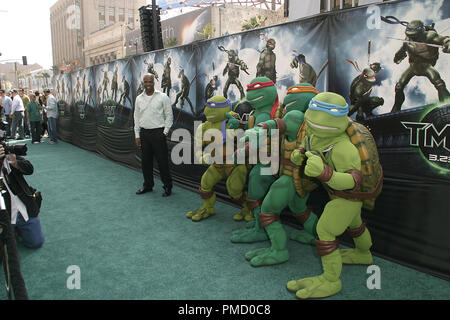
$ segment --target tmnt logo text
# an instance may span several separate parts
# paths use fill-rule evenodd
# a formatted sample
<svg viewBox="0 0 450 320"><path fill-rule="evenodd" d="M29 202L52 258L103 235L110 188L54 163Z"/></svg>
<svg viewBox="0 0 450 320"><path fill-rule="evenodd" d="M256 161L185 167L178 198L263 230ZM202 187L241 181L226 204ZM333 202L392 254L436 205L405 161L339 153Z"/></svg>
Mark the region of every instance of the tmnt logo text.
<svg viewBox="0 0 450 320"><path fill-rule="evenodd" d="M410 145L413 146L418 147L428 156L427 159L433 162L450 163L450 125L446 124L442 129L432 123L420 122L401 122L404 127L410 131Z"/></svg>

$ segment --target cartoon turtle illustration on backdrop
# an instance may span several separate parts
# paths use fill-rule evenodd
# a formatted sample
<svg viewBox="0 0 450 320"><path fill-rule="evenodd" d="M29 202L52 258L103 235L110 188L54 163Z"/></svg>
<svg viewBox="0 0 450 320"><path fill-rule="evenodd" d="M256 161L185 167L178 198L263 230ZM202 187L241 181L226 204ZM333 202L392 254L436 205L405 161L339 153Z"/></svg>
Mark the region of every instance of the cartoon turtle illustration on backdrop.
<svg viewBox="0 0 450 320"><path fill-rule="evenodd" d="M434 28L434 23L428 26L419 20L413 20L409 22L401 21L392 16L381 17L382 21L391 24L400 24L406 27L405 33L406 39L389 38L395 40L404 41L401 47L395 54L394 59L394 63L399 64L409 55L409 66L402 74L395 87L395 101L393 106L391 112L400 111L405 98L404 89L413 77L418 76L423 76L427 77L437 90L439 101L442 102L450 98L450 94L443 79L441 77L439 73L434 67L439 57L439 47L445 53L450 53L450 37L439 35Z"/></svg>
<svg viewBox="0 0 450 320"><path fill-rule="evenodd" d="M185 99L187 101L190 107L192 114L195 115L195 111L192 103L189 97L189 95L191 83L187 77L184 73L184 69L181 69L178 76L181 80L181 88L176 97L175 101L172 105L172 108L176 106L179 100L180 100L180 104L182 109L183 108Z"/></svg>
<svg viewBox="0 0 450 320"><path fill-rule="evenodd" d="M58 95L58 99L61 95L60 86L60 81L58 80L60 79L56 80L56 91Z"/></svg>
<svg viewBox="0 0 450 320"><path fill-rule="evenodd" d="M89 79L88 86L88 92L87 97L85 103L86 104L90 104L92 106L96 105L95 104L93 94L93 87L90 80Z"/></svg>
<svg viewBox="0 0 450 320"><path fill-rule="evenodd" d="M113 76L111 83L111 97L113 101L116 101L118 88L118 67L116 66L114 71Z"/></svg>
<svg viewBox="0 0 450 320"><path fill-rule="evenodd" d="M257 71L256 76L259 77L267 77L275 83L276 83L276 55L273 51L276 45L276 41L272 38L269 38L266 43L266 48L261 52L260 57L258 63L256 67Z"/></svg>
<svg viewBox="0 0 450 320"><path fill-rule="evenodd" d="M102 94L102 88L99 86L97 89L97 96L98 104L101 104L103 102L101 92Z"/></svg>
<svg viewBox="0 0 450 320"><path fill-rule="evenodd" d="M104 101L107 99L109 99L109 97L108 86L110 81L109 79L107 70L104 70L103 76L103 80L102 82L103 86L102 97L102 101ZM105 93L106 95L106 99L105 98Z"/></svg>
<svg viewBox="0 0 450 320"><path fill-rule="evenodd" d="M61 97L60 97L62 101L65 101L66 99L65 95L66 89L64 76L61 80Z"/></svg>
<svg viewBox="0 0 450 320"><path fill-rule="evenodd" d="M123 100L123 105L125 105L127 99L130 103L130 106L133 106L133 104L129 96L130 94L130 86L127 80L126 79L125 74L122 79L123 87L123 91L119 99L119 100L118 104L120 105ZM139 93L140 94L143 92Z"/></svg>
<svg viewBox="0 0 450 320"><path fill-rule="evenodd" d="M378 63L371 63L369 68L365 68L361 71L357 62L346 59L346 61L352 64L356 70L361 73L352 81L350 88L350 107L348 116L352 116L357 111L356 120L361 121L365 119L365 117L373 115L373 110L379 106L384 105L384 101L383 97L371 96L372 88L376 81L376 75L381 69L381 65Z"/></svg>
<svg viewBox="0 0 450 320"><path fill-rule="evenodd" d="M149 62L146 61L148 60L144 60L144 64L147 64L147 73L154 75L155 80L158 81L159 81L159 77L158 74L154 68L154 64Z"/></svg>
<svg viewBox="0 0 450 320"><path fill-rule="evenodd" d="M81 88L80 77L78 73L77 78L75 89L75 93L73 99L79 100L81 99L80 90Z"/></svg>
<svg viewBox="0 0 450 320"><path fill-rule="evenodd" d="M86 85L86 73L85 71L83 75L82 86L82 98L80 98L84 101L86 101L86 92L87 94Z"/></svg>
<svg viewBox="0 0 450 320"><path fill-rule="evenodd" d="M169 57L168 56L167 60L166 64L165 64L161 82L161 86L163 93L166 93L168 97L169 95L170 97L170 91L172 87L171 76L171 66L170 68L171 62L171 58Z"/></svg>
<svg viewBox="0 0 450 320"><path fill-rule="evenodd" d="M209 81L206 87L205 88L205 99L208 100L212 97L214 96L214 94L217 89L218 76L216 75L214 75Z"/></svg>
<svg viewBox="0 0 450 320"><path fill-rule="evenodd" d="M248 67L243 60L239 59L237 51L232 49L227 51L223 46L219 46L219 50L227 53L228 57L228 61L223 71L223 76L228 75L228 77L223 90L223 96L227 98L228 96L228 91L231 84L233 84L237 86L241 96L241 100L245 99L245 95L243 87L239 79L240 70L247 72Z"/></svg>
<svg viewBox="0 0 450 320"><path fill-rule="evenodd" d="M294 54L294 57L290 65L290 67L294 69L298 67L299 73L299 83L307 83L311 84L315 87L318 77L314 69L311 65L306 62L306 60L305 56L301 53L299 54Z"/></svg>

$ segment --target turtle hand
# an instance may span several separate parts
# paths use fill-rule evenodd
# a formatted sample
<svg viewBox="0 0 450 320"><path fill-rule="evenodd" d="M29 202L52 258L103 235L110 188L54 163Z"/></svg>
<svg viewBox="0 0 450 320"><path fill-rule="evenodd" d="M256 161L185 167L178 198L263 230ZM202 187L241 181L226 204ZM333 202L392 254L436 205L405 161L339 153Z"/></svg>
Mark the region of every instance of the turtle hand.
<svg viewBox="0 0 450 320"><path fill-rule="evenodd" d="M303 151L303 154L302 151L298 149L295 149L291 154L290 161L297 165L301 165L304 161L306 158L306 157Z"/></svg>
<svg viewBox="0 0 450 320"><path fill-rule="evenodd" d="M306 154L307 160L305 168L305 174L308 176L313 177L317 177L321 175L324 170L324 164L322 158L308 151Z"/></svg>

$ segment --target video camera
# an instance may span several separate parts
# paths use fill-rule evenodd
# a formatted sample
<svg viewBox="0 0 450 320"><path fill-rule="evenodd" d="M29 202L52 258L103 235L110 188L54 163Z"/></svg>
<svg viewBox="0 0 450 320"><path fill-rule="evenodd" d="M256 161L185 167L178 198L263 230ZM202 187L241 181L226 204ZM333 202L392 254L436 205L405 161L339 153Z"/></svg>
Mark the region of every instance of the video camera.
<svg viewBox="0 0 450 320"><path fill-rule="evenodd" d="M0 121L0 145L2 145L5 151L5 154L14 154L20 156L25 156L27 153L27 146L26 144L22 144L10 145L6 144L6 129L7 123L4 121Z"/></svg>

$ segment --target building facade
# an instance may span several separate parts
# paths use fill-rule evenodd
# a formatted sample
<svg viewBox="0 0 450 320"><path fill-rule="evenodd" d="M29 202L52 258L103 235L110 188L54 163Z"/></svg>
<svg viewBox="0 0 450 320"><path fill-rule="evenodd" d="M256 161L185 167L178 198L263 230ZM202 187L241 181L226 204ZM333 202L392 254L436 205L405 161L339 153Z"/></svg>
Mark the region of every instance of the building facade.
<svg viewBox="0 0 450 320"><path fill-rule="evenodd" d="M83 55L83 48L82 29L80 24L81 12L80 13L81 0L60 0L50 8L50 17L52 44L53 60L53 65L62 68L67 65L78 66L82 67L84 62Z"/></svg>
<svg viewBox="0 0 450 320"><path fill-rule="evenodd" d="M84 0L83 16L84 36L84 62L86 66L90 66L125 57L126 55L126 49L125 36L127 31L135 30L140 25L139 8L146 5L146 0L99 0L95 1L89 0Z"/></svg>
<svg viewBox="0 0 450 320"><path fill-rule="evenodd" d="M139 7L146 5L146 0L60 0L50 8L53 60L53 65L64 71L71 71L80 68L121 58L125 56L125 30L134 30L139 22Z"/></svg>
<svg viewBox="0 0 450 320"><path fill-rule="evenodd" d="M290 0L284 0L288 2L287 3L289 15L289 21L292 21L326 12L350 8L390 1L388 0L304 0L300 1Z"/></svg>
<svg viewBox="0 0 450 320"><path fill-rule="evenodd" d="M260 27L268 26L287 22L288 18L284 16L284 7L274 11L265 9L225 4L221 6L211 6L182 14L166 19L161 15L161 26L164 48L188 44L200 40L208 39L241 32L244 23L254 17L260 16L264 22ZM138 25L134 31L126 30L126 56L129 56L144 53L142 43L141 32Z"/></svg>

